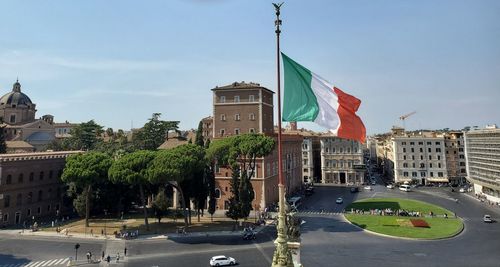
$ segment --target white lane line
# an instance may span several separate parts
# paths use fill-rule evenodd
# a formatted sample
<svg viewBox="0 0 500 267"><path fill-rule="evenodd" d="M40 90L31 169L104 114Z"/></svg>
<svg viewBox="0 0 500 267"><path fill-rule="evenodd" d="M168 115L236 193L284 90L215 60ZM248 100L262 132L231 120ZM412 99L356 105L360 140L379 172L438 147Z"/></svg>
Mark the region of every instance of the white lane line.
<svg viewBox="0 0 500 267"><path fill-rule="evenodd" d="M61 262L57 264L64 264L65 262L69 260L69 258L66 258Z"/></svg>
<svg viewBox="0 0 500 267"><path fill-rule="evenodd" d="M55 260L48 260L44 265L43 263L42 267L44 266L48 266L47 265L49 266L52 265L53 262L57 261L57 259Z"/></svg>
<svg viewBox="0 0 500 267"><path fill-rule="evenodd" d="M44 261L41 261L37 262L38 263L32 266L34 267L38 267L42 265L42 264L46 262Z"/></svg>
<svg viewBox="0 0 500 267"><path fill-rule="evenodd" d="M35 262L31 262L26 265L23 267L31 267L35 264L37 263Z"/></svg>

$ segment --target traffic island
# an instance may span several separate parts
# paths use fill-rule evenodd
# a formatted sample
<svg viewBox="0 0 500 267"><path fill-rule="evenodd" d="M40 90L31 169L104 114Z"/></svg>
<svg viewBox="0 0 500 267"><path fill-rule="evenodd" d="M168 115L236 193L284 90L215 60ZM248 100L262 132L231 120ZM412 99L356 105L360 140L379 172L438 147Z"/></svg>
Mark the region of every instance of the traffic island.
<svg viewBox="0 0 500 267"><path fill-rule="evenodd" d="M440 239L452 237L460 233L463 229L464 225L462 219L455 216L454 212L448 210L438 206L424 202L406 199L388 198L374 198L372 199L364 199L350 204L345 211L345 218L353 224L363 229L383 235L398 237L416 239Z"/></svg>

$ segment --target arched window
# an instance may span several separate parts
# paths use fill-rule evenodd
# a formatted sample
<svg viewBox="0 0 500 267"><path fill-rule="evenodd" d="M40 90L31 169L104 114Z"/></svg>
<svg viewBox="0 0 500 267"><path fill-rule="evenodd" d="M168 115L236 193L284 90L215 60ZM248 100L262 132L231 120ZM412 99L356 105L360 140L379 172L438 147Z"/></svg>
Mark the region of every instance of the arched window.
<svg viewBox="0 0 500 267"><path fill-rule="evenodd" d="M23 178L23 173L21 173L20 175L19 173L18 179L18 183L23 183L24 177Z"/></svg>
<svg viewBox="0 0 500 267"><path fill-rule="evenodd" d="M29 181L32 182L34 179L34 174L35 173L31 172L29 177Z"/></svg>
<svg viewBox="0 0 500 267"><path fill-rule="evenodd" d="M33 192L29 192L28 195L27 199L27 203L32 203L33 196Z"/></svg>
<svg viewBox="0 0 500 267"><path fill-rule="evenodd" d="M40 190L38 192L38 201L42 201L43 197L43 192L44 191Z"/></svg>
<svg viewBox="0 0 500 267"><path fill-rule="evenodd" d="M6 184L11 184L12 182L12 177L9 173L9 175L7 175L6 182Z"/></svg>
<svg viewBox="0 0 500 267"><path fill-rule="evenodd" d="M40 180L43 180L44 178L44 173L45 172L41 171L39 177Z"/></svg>
<svg viewBox="0 0 500 267"><path fill-rule="evenodd" d="M221 197L221 190L218 188L216 188L215 191L215 198L220 199Z"/></svg>

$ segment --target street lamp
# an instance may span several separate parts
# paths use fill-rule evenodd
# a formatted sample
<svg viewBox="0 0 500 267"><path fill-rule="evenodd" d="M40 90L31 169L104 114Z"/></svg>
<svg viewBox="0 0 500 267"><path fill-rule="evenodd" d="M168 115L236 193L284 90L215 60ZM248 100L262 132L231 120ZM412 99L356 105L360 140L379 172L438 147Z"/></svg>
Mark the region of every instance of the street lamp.
<svg viewBox="0 0 500 267"><path fill-rule="evenodd" d="M75 249L75 263L77 260L77 252L80 247L80 245L78 242L77 245L76 243L74 247Z"/></svg>
<svg viewBox="0 0 500 267"><path fill-rule="evenodd" d="M107 209L104 209L104 216L105 214L104 221L104 233L105 237L107 237L106 228L106 224L107 220L106 222L107 214Z"/></svg>

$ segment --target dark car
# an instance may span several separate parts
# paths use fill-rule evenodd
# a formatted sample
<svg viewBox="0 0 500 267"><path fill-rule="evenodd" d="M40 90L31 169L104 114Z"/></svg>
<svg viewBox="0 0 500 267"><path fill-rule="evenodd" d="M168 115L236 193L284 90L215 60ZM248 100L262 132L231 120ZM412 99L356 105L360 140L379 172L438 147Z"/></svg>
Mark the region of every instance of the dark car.
<svg viewBox="0 0 500 267"><path fill-rule="evenodd" d="M355 193L359 192L359 188L357 187L351 187L350 190L351 193Z"/></svg>

